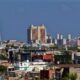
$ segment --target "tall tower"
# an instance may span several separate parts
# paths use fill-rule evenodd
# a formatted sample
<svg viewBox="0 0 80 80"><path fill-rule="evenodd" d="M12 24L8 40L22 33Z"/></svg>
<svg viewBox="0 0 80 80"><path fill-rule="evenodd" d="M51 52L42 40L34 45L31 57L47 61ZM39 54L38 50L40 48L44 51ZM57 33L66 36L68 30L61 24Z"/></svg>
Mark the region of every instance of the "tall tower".
<svg viewBox="0 0 80 80"><path fill-rule="evenodd" d="M46 29L44 25L38 26L31 25L27 30L27 37L28 43L32 41L33 41L33 43L41 42L42 43L46 43L46 36L47 34Z"/></svg>
<svg viewBox="0 0 80 80"><path fill-rule="evenodd" d="M64 38L63 41L63 45L66 45L67 43L66 38Z"/></svg>
<svg viewBox="0 0 80 80"><path fill-rule="evenodd" d="M60 39L60 34L58 32L57 37L57 39Z"/></svg>
<svg viewBox="0 0 80 80"><path fill-rule="evenodd" d="M61 33L60 38L61 39L63 39L63 35Z"/></svg>
<svg viewBox="0 0 80 80"><path fill-rule="evenodd" d="M72 39L71 34L68 34L68 40L70 41Z"/></svg>
<svg viewBox="0 0 80 80"><path fill-rule="evenodd" d="M30 43L31 39L31 32L30 28L31 27L27 28L27 42Z"/></svg>
<svg viewBox="0 0 80 80"><path fill-rule="evenodd" d="M38 38L38 33L37 26L35 26L31 25L27 30L27 38L29 44L31 42L35 43Z"/></svg>
<svg viewBox="0 0 80 80"><path fill-rule="evenodd" d="M38 35L38 39L39 39L41 43L46 43L46 38L47 34L46 29L44 25L42 25L38 27L39 29Z"/></svg>

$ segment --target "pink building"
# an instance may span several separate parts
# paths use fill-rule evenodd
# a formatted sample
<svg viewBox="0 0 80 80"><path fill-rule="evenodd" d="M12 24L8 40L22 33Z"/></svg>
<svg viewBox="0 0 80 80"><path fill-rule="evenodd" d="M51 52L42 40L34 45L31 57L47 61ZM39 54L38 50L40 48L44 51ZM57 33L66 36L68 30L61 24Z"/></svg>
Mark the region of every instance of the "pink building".
<svg viewBox="0 0 80 80"><path fill-rule="evenodd" d="M78 39L77 42L77 46L80 47L80 39Z"/></svg>

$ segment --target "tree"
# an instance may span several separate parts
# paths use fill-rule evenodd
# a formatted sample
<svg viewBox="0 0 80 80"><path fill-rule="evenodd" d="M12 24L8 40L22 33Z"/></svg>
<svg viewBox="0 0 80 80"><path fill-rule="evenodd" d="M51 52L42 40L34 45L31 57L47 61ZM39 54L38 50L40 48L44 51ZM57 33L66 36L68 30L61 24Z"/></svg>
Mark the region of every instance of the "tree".
<svg viewBox="0 0 80 80"><path fill-rule="evenodd" d="M69 78L67 77L65 77L61 80L69 80Z"/></svg>
<svg viewBox="0 0 80 80"><path fill-rule="evenodd" d="M0 65L0 72L1 74L6 72L7 71L7 67L6 67L2 65Z"/></svg>
<svg viewBox="0 0 80 80"><path fill-rule="evenodd" d="M77 78L77 74L76 73L72 73L69 75L70 79L71 80L76 80Z"/></svg>
<svg viewBox="0 0 80 80"><path fill-rule="evenodd" d="M2 53L4 54L0 54L0 60L7 60L8 59L6 54Z"/></svg>
<svg viewBox="0 0 80 80"><path fill-rule="evenodd" d="M76 80L77 78L77 74L76 73L73 73L69 74L63 77L62 80Z"/></svg>

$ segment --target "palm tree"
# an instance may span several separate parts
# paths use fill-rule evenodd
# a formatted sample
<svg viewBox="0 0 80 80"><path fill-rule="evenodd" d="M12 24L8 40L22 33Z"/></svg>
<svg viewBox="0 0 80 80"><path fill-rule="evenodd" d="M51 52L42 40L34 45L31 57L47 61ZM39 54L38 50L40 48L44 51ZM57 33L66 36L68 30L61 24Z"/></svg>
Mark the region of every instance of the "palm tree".
<svg viewBox="0 0 80 80"><path fill-rule="evenodd" d="M65 74L63 78L61 79L64 80L69 80L69 74Z"/></svg>
<svg viewBox="0 0 80 80"><path fill-rule="evenodd" d="M7 54L3 53L1 54L0 55L0 60L7 60L8 59Z"/></svg>
<svg viewBox="0 0 80 80"><path fill-rule="evenodd" d="M61 79L63 80L69 80L69 78L68 77L64 77L64 78Z"/></svg>
<svg viewBox="0 0 80 80"><path fill-rule="evenodd" d="M69 75L70 79L71 80L76 80L77 78L77 74L76 73L72 73Z"/></svg>
<svg viewBox="0 0 80 80"><path fill-rule="evenodd" d="M77 78L77 74L76 73L72 73L67 75L63 78L61 79L63 80L76 80Z"/></svg>
<svg viewBox="0 0 80 80"><path fill-rule="evenodd" d="M2 65L0 65L0 72L1 74L6 72L7 71L7 67L6 67Z"/></svg>
<svg viewBox="0 0 80 80"><path fill-rule="evenodd" d="M0 77L4 78L5 76L6 70L7 72L7 67L6 67L2 65L0 65ZM2 79L1 78L1 80L2 80Z"/></svg>

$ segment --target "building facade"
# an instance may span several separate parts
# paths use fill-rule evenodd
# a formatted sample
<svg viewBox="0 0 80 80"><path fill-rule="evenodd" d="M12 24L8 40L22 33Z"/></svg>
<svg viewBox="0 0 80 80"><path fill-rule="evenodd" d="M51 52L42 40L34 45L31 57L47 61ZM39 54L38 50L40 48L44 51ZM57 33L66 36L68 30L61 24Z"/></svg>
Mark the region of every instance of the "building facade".
<svg viewBox="0 0 80 80"><path fill-rule="evenodd" d="M33 43L37 43L41 42L42 43L46 43L46 38L47 34L46 29L44 25L38 26L31 25L27 30L27 37L28 43L33 42Z"/></svg>

